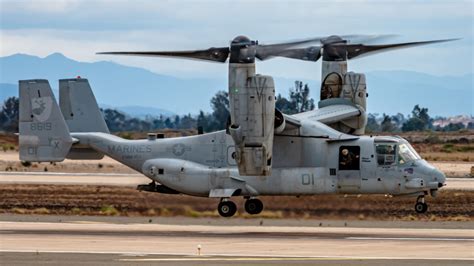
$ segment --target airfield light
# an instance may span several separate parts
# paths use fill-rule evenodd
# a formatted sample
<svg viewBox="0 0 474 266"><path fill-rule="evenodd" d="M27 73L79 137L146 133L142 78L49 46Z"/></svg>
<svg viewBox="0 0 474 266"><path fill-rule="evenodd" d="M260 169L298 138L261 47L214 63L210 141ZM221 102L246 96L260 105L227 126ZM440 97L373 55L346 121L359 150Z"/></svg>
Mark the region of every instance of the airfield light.
<svg viewBox="0 0 474 266"><path fill-rule="evenodd" d="M201 254L201 246L199 243L197 246L197 255L200 256Z"/></svg>

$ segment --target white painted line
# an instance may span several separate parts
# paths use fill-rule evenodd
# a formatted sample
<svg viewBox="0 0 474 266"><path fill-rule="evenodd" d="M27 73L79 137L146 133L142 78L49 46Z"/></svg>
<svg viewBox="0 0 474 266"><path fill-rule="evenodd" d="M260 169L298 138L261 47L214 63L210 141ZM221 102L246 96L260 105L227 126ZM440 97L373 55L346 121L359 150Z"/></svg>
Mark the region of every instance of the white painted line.
<svg viewBox="0 0 474 266"><path fill-rule="evenodd" d="M131 262L156 262L160 261L167 262L190 261L298 261L321 260L359 260L362 258L356 258L350 257L346 258L324 257L300 257L302 258L296 257L236 257L232 258L224 257L218 258L220 257L200 257L202 258L194 257L189 257L187 258L145 258L123 259L118 259L118 261Z"/></svg>
<svg viewBox="0 0 474 266"><path fill-rule="evenodd" d="M474 239L472 238L433 238L413 237L345 237L345 239L352 240L392 240L413 241L474 241Z"/></svg>
<svg viewBox="0 0 474 266"><path fill-rule="evenodd" d="M138 177L144 177L144 175L140 174L132 174L110 173L77 173L55 172L18 172L4 171L0 171L0 175L11 176L116 176L133 177L137 176Z"/></svg>

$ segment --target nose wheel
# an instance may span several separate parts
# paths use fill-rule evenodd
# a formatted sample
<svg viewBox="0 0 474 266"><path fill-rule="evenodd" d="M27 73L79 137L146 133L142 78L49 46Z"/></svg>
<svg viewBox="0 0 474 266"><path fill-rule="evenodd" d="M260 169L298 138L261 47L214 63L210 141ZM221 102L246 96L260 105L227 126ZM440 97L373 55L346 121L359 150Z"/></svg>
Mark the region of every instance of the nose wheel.
<svg viewBox="0 0 474 266"><path fill-rule="evenodd" d="M219 203L218 208L218 210L219 214L223 217L231 217L236 213L237 209L236 204L230 200L224 199Z"/></svg>
<svg viewBox="0 0 474 266"><path fill-rule="evenodd" d="M260 200L255 198L250 198L252 199L248 199L245 203L245 209L247 213L252 214L258 214L262 212L263 208L263 204Z"/></svg>
<svg viewBox="0 0 474 266"><path fill-rule="evenodd" d="M424 213L428 210L428 206L425 202L424 196L419 196L415 205L415 211L418 213Z"/></svg>

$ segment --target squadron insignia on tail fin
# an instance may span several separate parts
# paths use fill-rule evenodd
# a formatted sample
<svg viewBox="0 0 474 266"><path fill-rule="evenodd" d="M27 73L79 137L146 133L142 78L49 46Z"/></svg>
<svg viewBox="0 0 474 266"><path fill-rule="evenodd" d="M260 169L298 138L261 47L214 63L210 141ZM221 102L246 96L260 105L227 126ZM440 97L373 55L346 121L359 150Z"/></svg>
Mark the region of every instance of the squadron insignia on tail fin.
<svg viewBox="0 0 474 266"><path fill-rule="evenodd" d="M23 80L19 81L20 110L20 119L19 127L20 135L19 139L20 159L26 161L62 161L68 153L73 141L55 98L48 81L39 79L37 80Z"/></svg>

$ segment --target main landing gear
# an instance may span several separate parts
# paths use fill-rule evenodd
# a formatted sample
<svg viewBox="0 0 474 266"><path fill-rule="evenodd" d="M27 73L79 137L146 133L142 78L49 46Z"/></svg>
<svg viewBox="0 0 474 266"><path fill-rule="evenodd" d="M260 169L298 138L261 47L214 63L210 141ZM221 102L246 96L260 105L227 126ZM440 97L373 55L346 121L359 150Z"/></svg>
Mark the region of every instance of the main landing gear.
<svg viewBox="0 0 474 266"><path fill-rule="evenodd" d="M218 210L219 214L223 217L230 217L234 215L236 213L237 209L236 204L233 202L225 198L223 199L222 199L218 206Z"/></svg>
<svg viewBox="0 0 474 266"><path fill-rule="evenodd" d="M424 213L428 210L428 206L425 202L425 199L423 195L419 195L421 196L418 196L417 201L415 205L415 211L418 213Z"/></svg>
<svg viewBox="0 0 474 266"><path fill-rule="evenodd" d="M234 215L236 213L237 209L236 204L227 198L222 198L217 208L219 213L222 217L230 217ZM246 212L253 215L258 214L263 210L263 203L258 199L254 198L250 198L246 200L245 204L245 208Z"/></svg>
<svg viewBox="0 0 474 266"><path fill-rule="evenodd" d="M261 213L263 209L263 204L259 199L253 198L249 198L251 199L247 199L245 203L245 208L246 212L253 215Z"/></svg>

